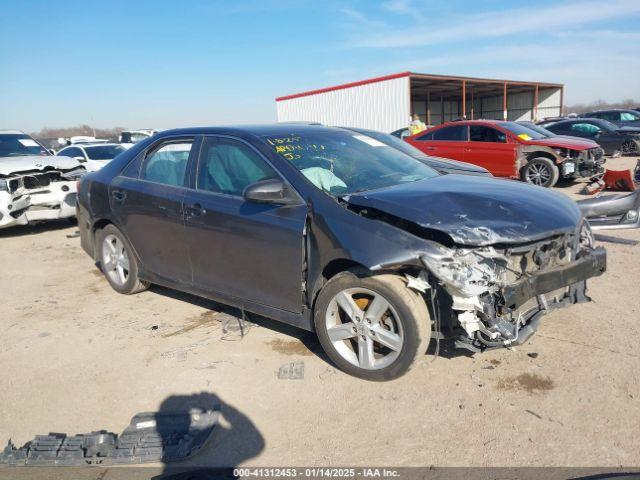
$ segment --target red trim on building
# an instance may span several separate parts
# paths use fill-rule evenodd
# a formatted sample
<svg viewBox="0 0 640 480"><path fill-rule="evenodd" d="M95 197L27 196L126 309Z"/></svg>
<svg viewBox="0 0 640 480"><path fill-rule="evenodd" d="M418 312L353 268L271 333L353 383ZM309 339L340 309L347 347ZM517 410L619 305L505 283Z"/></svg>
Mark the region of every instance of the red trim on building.
<svg viewBox="0 0 640 480"><path fill-rule="evenodd" d="M403 72L401 73L393 74L350 83L314 90L299 93L280 97L278 97L274 100L281 101L318 94L365 85L399 78L408 77L413 73L409 72Z"/></svg>

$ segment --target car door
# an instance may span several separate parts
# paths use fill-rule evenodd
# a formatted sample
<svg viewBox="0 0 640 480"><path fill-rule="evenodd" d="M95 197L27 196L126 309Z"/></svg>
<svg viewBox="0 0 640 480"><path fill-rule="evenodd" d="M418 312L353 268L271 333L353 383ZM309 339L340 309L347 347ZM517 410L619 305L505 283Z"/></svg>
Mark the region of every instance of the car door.
<svg viewBox="0 0 640 480"><path fill-rule="evenodd" d="M468 134L466 125L449 125L418 136L408 138L407 141L425 153L430 155L457 160L464 161L465 151L467 144Z"/></svg>
<svg viewBox="0 0 640 480"><path fill-rule="evenodd" d="M506 133L491 127L482 125L469 125L469 139L463 160L466 162L475 164L485 168L491 172L494 176L511 177L518 175L515 164L516 150L516 144L508 137Z"/></svg>
<svg viewBox="0 0 640 480"><path fill-rule="evenodd" d="M123 173L112 181L109 191L111 207L120 226L130 242L141 263L143 271L171 283L190 284L192 275L185 237L185 229L183 211L183 199L186 189L187 167L194 150L194 137L173 137L160 140L143 152L133 162L140 162L140 167L135 169L127 167Z"/></svg>
<svg viewBox="0 0 640 480"><path fill-rule="evenodd" d="M190 257L193 268L193 282L196 289L206 293L217 294L297 313L302 310L302 286L304 263L304 232L308 207L301 199L298 205L278 205L245 201L242 194L245 188L256 181L281 177L264 157L246 141L226 136L208 136L203 139L198 162L193 171L192 185L185 198L185 220Z"/></svg>

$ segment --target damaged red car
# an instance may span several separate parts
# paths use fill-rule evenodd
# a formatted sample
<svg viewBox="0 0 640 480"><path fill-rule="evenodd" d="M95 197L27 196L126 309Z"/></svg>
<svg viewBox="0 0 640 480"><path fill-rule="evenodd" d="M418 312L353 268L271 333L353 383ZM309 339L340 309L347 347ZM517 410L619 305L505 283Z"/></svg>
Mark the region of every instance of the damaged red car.
<svg viewBox="0 0 640 480"><path fill-rule="evenodd" d="M409 143L427 154L462 161L480 166L490 171L494 176L519 179L532 184L544 187L552 187L561 179L588 178L604 171L603 149L594 146L592 142L557 137L549 138L516 122L485 120L448 122L404 139Z"/></svg>

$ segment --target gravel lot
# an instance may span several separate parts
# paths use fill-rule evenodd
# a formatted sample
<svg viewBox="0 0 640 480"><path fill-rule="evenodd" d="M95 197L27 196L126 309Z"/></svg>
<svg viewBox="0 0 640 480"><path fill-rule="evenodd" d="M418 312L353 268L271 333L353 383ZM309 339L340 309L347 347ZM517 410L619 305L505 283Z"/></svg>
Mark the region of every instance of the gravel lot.
<svg viewBox="0 0 640 480"><path fill-rule="evenodd" d="M593 302L548 314L532 341L514 351L499 350L473 356L449 350L437 359L429 355L405 377L389 383L369 383L340 373L325 360L313 336L265 319L252 317L255 323L241 340L234 317L238 312L207 301L158 287L134 296L122 296L113 291L80 247L75 227L66 222L0 231L0 331L0 443L12 438L20 446L37 434L52 432L79 433L102 429L120 432L137 412L222 402L225 421L213 442L190 465L356 465L522 466L526 465L593 466L640 465L640 352L636 343L640 333L639 283L640 273L640 247L607 242L609 267L606 275L589 282ZM301 361L304 366L304 379L278 379L279 368ZM635 158L610 159L609 168L634 166ZM640 230L606 233L619 238L640 240ZM579 184L561 187L557 190L578 198Z"/></svg>

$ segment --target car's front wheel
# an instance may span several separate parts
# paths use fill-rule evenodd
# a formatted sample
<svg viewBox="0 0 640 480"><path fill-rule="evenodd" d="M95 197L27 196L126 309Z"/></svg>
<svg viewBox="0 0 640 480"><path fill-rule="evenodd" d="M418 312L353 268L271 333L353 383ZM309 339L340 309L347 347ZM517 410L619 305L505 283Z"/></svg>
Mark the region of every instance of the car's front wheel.
<svg viewBox="0 0 640 480"><path fill-rule="evenodd" d="M521 179L528 183L539 186L549 188L555 185L559 178L559 168L551 159L543 157L538 157L530 160L521 172Z"/></svg>
<svg viewBox="0 0 640 480"><path fill-rule="evenodd" d="M405 374L426 351L430 340L431 324L426 303L419 293L409 289L402 277L390 274L370 275L351 272L342 272L329 280L320 293L314 313L316 331L322 347L333 362L344 372L364 379L376 381L390 380Z"/></svg>
<svg viewBox="0 0 640 480"><path fill-rule="evenodd" d="M112 288L118 292L124 294L131 294L140 292L148 288L150 284L138 278L138 265L132 249L128 242L118 228L113 225L108 225L97 233L97 242L99 250L99 257L100 267Z"/></svg>

